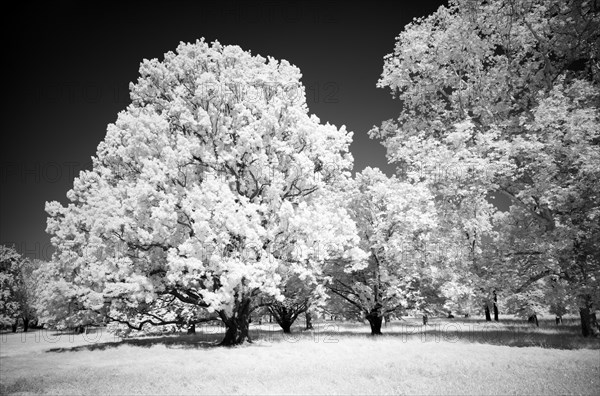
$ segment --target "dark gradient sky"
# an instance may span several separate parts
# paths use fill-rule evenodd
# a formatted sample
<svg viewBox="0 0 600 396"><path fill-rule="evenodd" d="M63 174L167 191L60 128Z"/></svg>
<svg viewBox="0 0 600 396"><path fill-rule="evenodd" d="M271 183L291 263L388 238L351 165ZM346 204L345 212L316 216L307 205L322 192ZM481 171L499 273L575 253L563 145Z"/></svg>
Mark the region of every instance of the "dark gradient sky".
<svg viewBox="0 0 600 396"><path fill-rule="evenodd" d="M392 52L396 35L415 17L429 14L446 2L421 0L417 2L365 2L353 5L346 2L300 2L292 5L273 1L261 3L214 2L208 9L205 2L138 3L113 6L63 2L38 6L20 5L4 18L16 20L17 30L4 24L5 89L0 182L0 244L12 244L28 257L49 260L52 251L46 229L45 201L56 200L66 203L65 193L72 187L73 177L82 169L90 167L90 158L105 135L106 127L129 102L128 83L137 79L139 62L145 58L162 58L164 53L175 49L180 41L189 42L203 37L210 42L217 40L224 44L235 44L253 53L287 60L301 68L310 112L320 117L321 121L341 125L354 132L354 142L351 147L357 172L367 166L378 167L391 175L394 169L386 163L385 151L379 143L368 138L367 130L398 114L400 103L392 99L389 90L375 87L383 66L383 56Z"/></svg>

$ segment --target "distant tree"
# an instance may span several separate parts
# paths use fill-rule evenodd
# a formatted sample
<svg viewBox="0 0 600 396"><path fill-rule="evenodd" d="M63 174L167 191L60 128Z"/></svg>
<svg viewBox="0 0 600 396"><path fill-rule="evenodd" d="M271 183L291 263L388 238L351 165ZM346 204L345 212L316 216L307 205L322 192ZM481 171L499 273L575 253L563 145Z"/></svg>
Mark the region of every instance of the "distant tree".
<svg viewBox="0 0 600 396"><path fill-rule="evenodd" d="M422 268L431 264L425 248L436 224L436 214L432 196L424 186L399 181L396 177L389 178L377 169L367 168L356 176L354 188L348 190L347 206L358 227L360 238L360 248L369 254L362 262L352 262L332 268L329 290L362 313L369 322L372 336L381 334L381 325L384 316L406 308L410 299L416 299L419 292L419 284L425 282L424 277L430 268Z"/></svg>
<svg viewBox="0 0 600 396"><path fill-rule="evenodd" d="M293 324L300 315L306 313L318 298L323 298L324 292L321 287L301 279L297 275L293 275L287 281L282 290L283 300L272 299L267 305L268 310L275 320L281 327L284 333L291 333L291 328Z"/></svg>
<svg viewBox="0 0 600 396"><path fill-rule="evenodd" d="M532 284L529 288L518 293L509 295L506 299L505 304L507 313L526 319L530 318L533 316L537 317L545 311L547 311L547 307L544 300L545 300L544 291L545 285L543 280L538 280Z"/></svg>
<svg viewBox="0 0 600 396"><path fill-rule="evenodd" d="M51 261L49 262L42 262L34 272L38 290L34 302L34 306L40 322L49 327L62 330L71 329L83 329L86 325L103 323L106 316L99 312L95 311L88 305L84 303L86 295L85 289L75 287L64 279L61 274L61 264Z"/></svg>
<svg viewBox="0 0 600 396"><path fill-rule="evenodd" d="M0 296L0 325L10 325L14 333L17 329L20 320L23 324L23 331L27 332L31 324L36 324L37 320L34 305L34 301L37 291L33 271L37 262L28 259L22 256L12 247L0 245L0 283L1 287Z"/></svg>
<svg viewBox="0 0 600 396"><path fill-rule="evenodd" d="M460 315L471 314L480 310L480 303L481 299L477 297L477 294L475 288L469 284L468 280L455 277L443 283L440 295L444 297L443 309Z"/></svg>
<svg viewBox="0 0 600 396"><path fill-rule="evenodd" d="M0 245L0 324L3 326L11 326L15 332L17 327L16 322L20 312L21 308L18 297L19 291L22 287L22 280L20 276L19 268L23 259L19 253L13 248Z"/></svg>
<svg viewBox="0 0 600 396"><path fill-rule="evenodd" d="M316 311L319 315L327 320L347 320L359 323L364 323L365 319L364 311L354 304L351 304L345 299L338 294L332 292L328 286L327 291L327 298L322 306L317 307Z"/></svg>
<svg viewBox="0 0 600 396"><path fill-rule="evenodd" d="M557 325L561 322L564 315L568 313L577 311L578 303L577 299L573 297L574 293L569 290L570 284L559 277L551 277L548 281L549 285L545 289L546 295L545 300L549 306L549 312L557 317Z"/></svg>

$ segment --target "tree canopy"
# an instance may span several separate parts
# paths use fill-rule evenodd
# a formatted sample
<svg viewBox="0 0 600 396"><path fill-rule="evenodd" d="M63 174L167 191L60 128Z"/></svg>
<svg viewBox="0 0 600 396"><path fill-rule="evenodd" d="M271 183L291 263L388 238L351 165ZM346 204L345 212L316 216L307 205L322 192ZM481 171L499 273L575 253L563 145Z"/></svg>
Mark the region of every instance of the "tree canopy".
<svg viewBox="0 0 600 396"><path fill-rule="evenodd" d="M402 104L399 117L373 129L371 135L382 139L390 161L397 164L400 172L414 179L427 178L433 190L447 201L465 202L477 220L466 238L477 235L494 238L499 228L503 233L495 239L505 246L502 265L485 264L491 269L510 266L523 277L521 284L505 288L504 292L520 291L545 276L558 276L571 285L584 315L600 303L596 292L600 278L597 219L600 202L596 193L600 178L599 122L600 76L600 17L595 1L496 1L481 3L457 0L426 17L410 23L399 36L393 53L386 56L379 87L389 87ZM482 197L500 194L508 198L521 224L534 222L534 225L508 227L497 223L506 220L508 215L495 215L495 207L481 212ZM536 257L536 270L524 273L526 257ZM510 244L516 234L525 234L530 244ZM497 229L490 228L495 218Z"/></svg>
<svg viewBox="0 0 600 396"><path fill-rule="evenodd" d="M176 51L165 54L164 60L145 60L140 67L140 78L130 86L132 103L110 126L93 159L93 170L81 172L68 196L70 204L47 203L48 227L57 250L54 261L70 290L80 309L104 313L110 318L136 328L145 321L159 324L174 321L173 309L157 309L174 304L186 311L203 309L206 317L219 317L229 329L223 342L232 345L249 339L247 329L252 302L259 294L281 299L281 270L291 268L306 277L318 274L330 251L357 252L355 227L345 209L334 205L332 194L349 177L353 159L349 151L352 134L309 115L298 68L286 62L252 55L238 47L200 41L180 44ZM179 316L190 316L179 309Z"/></svg>

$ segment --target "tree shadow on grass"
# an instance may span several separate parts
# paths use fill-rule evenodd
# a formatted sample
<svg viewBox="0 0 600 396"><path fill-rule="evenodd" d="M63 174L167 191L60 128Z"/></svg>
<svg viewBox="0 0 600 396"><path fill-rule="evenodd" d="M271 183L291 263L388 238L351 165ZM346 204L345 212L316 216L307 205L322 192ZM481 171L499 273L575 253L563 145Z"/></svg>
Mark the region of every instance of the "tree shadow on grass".
<svg viewBox="0 0 600 396"><path fill-rule="evenodd" d="M600 349L600 338L585 338L581 336L579 324L564 324L557 326L553 320L540 321L540 327L535 327L522 320L514 319L509 319L498 322L487 322L480 320L443 319L430 321L426 326L415 320L401 320L382 328L382 335L373 337L367 327L361 324L346 324L322 333L332 340L338 339L342 340L346 337L363 337L377 339L384 339L388 337L399 339L404 342L463 343L473 343L514 347L538 347L552 349Z"/></svg>
<svg viewBox="0 0 600 396"><path fill-rule="evenodd" d="M150 348L154 346L161 345L169 349L206 349L218 347L224 336L222 329L219 331L210 330L202 331L202 326L196 334L186 334L180 333L160 335L134 336L127 338L121 338L115 337L113 341L102 341L102 336L97 339L84 340L85 344L66 347L56 347L45 350L46 353L54 353L103 350L125 346L131 346L145 348ZM271 336L277 332L274 326L266 329L252 328L250 331L250 337L254 342L249 345L256 346L265 346L273 337Z"/></svg>
<svg viewBox="0 0 600 396"><path fill-rule="evenodd" d="M600 349L600 338L585 338L581 336L579 326L574 323L556 326L552 320L540 321L540 327L535 327L522 320L507 319L500 322L487 322L475 319L450 319L434 318L425 326L417 320L398 320L382 328L383 335L374 337L370 335L369 326L362 323L352 322L327 322L315 323L315 329L305 332L300 324L294 325L292 334L283 334L278 325L271 325L251 328L250 333L251 339L255 341L252 347L259 347L275 343L305 340L320 343L339 343L349 339L365 339L382 340L391 339L414 343L470 343L514 347L535 347L570 350L577 349ZM160 345L170 349L205 349L217 347L223 336L222 332L201 331L192 335L181 334L135 337L106 342L92 342L71 347L52 348L45 351L53 353L102 350L124 346L147 348Z"/></svg>
<svg viewBox="0 0 600 396"><path fill-rule="evenodd" d="M600 349L600 338L585 338L581 336L579 324L573 321L568 324L555 325L554 320L540 320L540 326L536 327L520 319L505 319L498 322L487 322L477 318L461 319L432 318L425 326L420 320L411 318L403 318L383 327L381 336L372 336L368 325L358 322L336 322L320 323L315 326L315 330L310 332L297 331L301 328L296 326L293 333L289 335L278 334L269 336L271 341L296 342L302 339L312 338L313 342L335 343L342 342L346 339L366 338L376 340L385 340L391 338L404 342L443 343L471 343L515 347L538 347L552 349Z"/></svg>
<svg viewBox="0 0 600 396"><path fill-rule="evenodd" d="M144 348L150 348L157 345L161 345L171 349L206 349L216 347L222 338L221 334L199 334L191 335L177 334L175 335L153 336L146 336L131 338L125 338L118 340L106 342L99 341L71 347L64 347L52 348L45 351L48 353L54 353L103 350L125 346L132 346Z"/></svg>

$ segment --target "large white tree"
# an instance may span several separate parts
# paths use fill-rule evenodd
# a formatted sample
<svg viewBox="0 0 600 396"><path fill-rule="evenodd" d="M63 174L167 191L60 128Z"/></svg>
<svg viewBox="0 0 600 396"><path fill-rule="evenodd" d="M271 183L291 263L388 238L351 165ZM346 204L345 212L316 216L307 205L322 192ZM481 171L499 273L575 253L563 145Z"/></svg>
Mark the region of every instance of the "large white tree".
<svg viewBox="0 0 600 396"><path fill-rule="evenodd" d="M109 127L105 139L99 144L92 169L81 173L68 193L69 205L48 202L48 231L57 250L53 262L70 291L66 293L85 309L104 313L111 319L137 327L145 323L166 323L172 320L164 306L174 300L193 312L189 315L179 309L179 316L189 317L204 308L206 318L218 317L226 325L225 346L249 341L248 323L253 303L260 295L281 299L282 276L291 268L306 279L316 280L330 251L348 255L359 252L351 247L357 242L354 224L344 209L337 206L331 195L349 175L353 160L349 150L352 135L343 128L321 124L315 115L309 116L299 69L285 61L252 55L238 47L200 41L180 44L176 51L165 54L164 60L143 60L138 81L130 85L132 102Z"/></svg>

